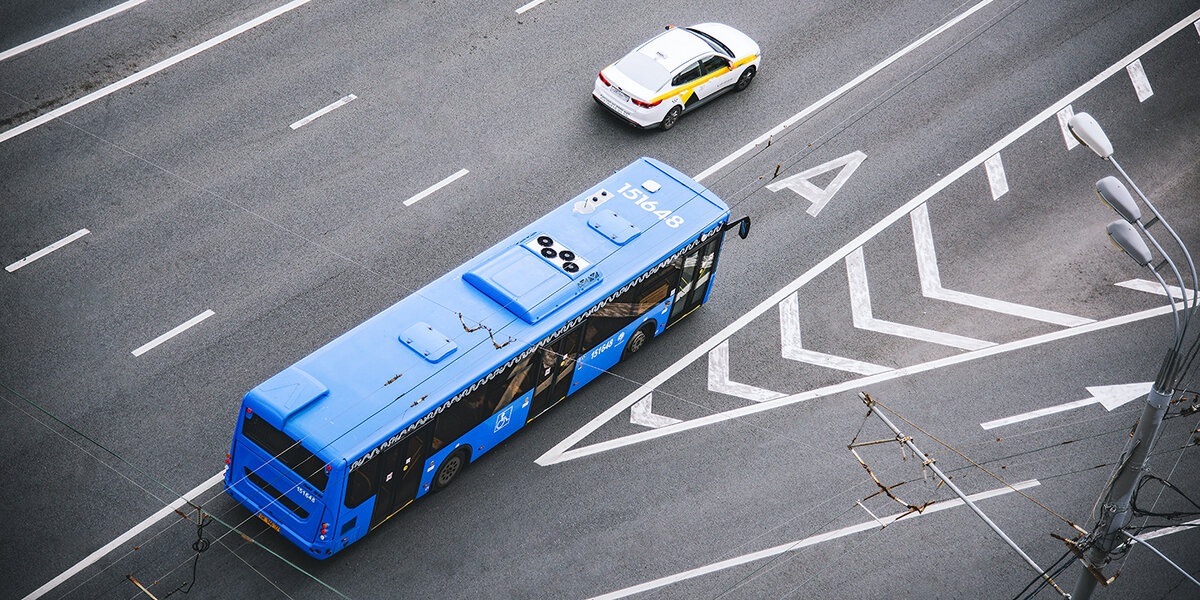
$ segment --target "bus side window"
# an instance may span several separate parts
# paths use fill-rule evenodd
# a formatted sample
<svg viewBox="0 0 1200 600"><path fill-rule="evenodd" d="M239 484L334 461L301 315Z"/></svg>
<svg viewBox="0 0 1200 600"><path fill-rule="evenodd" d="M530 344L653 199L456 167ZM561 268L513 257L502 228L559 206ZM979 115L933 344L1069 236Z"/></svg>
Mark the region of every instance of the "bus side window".
<svg viewBox="0 0 1200 600"><path fill-rule="evenodd" d="M483 421L490 413L485 414L484 399L486 390L484 386L480 386L476 391L448 407L437 419L432 447L437 450L453 442Z"/></svg>
<svg viewBox="0 0 1200 600"><path fill-rule="evenodd" d="M531 353L529 357L512 367L501 376L495 379L488 387L487 399L485 404L488 408L490 414L500 411L515 399L523 395L533 388L535 380L535 372L531 364L536 353Z"/></svg>
<svg viewBox="0 0 1200 600"><path fill-rule="evenodd" d="M347 490L345 500L346 508L356 508L368 499L375 495L378 484L377 461L371 458L357 469L347 472Z"/></svg>

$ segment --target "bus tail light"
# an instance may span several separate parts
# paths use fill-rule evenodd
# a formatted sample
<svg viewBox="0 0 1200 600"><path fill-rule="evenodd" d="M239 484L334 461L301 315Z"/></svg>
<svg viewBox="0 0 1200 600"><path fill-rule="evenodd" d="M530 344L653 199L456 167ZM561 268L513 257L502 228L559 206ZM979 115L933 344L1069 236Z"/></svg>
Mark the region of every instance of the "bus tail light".
<svg viewBox="0 0 1200 600"><path fill-rule="evenodd" d="M661 100L650 102L644 102L634 98L631 98L631 101L636 105L645 108L651 108L656 106L660 104Z"/></svg>
<svg viewBox="0 0 1200 600"><path fill-rule="evenodd" d="M322 523L320 531L320 539L325 541L328 531L328 523Z"/></svg>
<svg viewBox="0 0 1200 600"><path fill-rule="evenodd" d="M227 453L225 461L226 466L231 464L231 453Z"/></svg>
<svg viewBox="0 0 1200 600"><path fill-rule="evenodd" d="M603 76L603 72L601 71L598 76L601 81L607 86L611 87L611 83Z"/></svg>

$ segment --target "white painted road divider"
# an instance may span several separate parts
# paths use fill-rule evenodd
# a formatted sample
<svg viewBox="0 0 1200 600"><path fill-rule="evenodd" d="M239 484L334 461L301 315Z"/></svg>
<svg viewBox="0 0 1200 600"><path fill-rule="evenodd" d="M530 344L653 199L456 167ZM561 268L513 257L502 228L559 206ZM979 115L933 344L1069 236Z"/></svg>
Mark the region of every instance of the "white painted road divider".
<svg viewBox="0 0 1200 600"><path fill-rule="evenodd" d="M437 191L469 173L469 170L464 168L455 173L405 201L402 203L406 206L410 206Z"/></svg>
<svg viewBox="0 0 1200 600"><path fill-rule="evenodd" d="M205 310L205 311L147 343L135 349L131 352L135 357L139 356L165 342L215 314L213 310Z"/></svg>
<svg viewBox="0 0 1200 600"><path fill-rule="evenodd" d="M1087 398L1023 413L1009 417L981 423L981 427L986 430L1071 410L1094 404L1102 404L1106 410L1111 411L1133 400L1147 395L1153 382L1136 383L1104 386L1090 386L1085 388L1091 396Z"/></svg>
<svg viewBox="0 0 1200 600"><path fill-rule="evenodd" d="M6 271L13 272L28 264L37 260L90 233L88 229L84 228L30 255L11 264L6 267Z"/></svg>
<svg viewBox="0 0 1200 600"><path fill-rule="evenodd" d="M134 7L147 0L128 0L123 3L81 20L0 53L0 61L2 61L52 41Z"/></svg>
<svg viewBox="0 0 1200 600"><path fill-rule="evenodd" d="M357 95L349 94L321 109L291 124L290 129L295 130L340 107L348 103L357 99Z"/></svg>

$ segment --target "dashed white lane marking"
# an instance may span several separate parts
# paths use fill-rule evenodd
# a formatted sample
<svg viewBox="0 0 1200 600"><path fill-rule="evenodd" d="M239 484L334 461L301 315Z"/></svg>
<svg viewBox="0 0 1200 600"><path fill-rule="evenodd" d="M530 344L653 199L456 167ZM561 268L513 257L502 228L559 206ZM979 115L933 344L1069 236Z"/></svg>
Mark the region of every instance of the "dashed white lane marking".
<svg viewBox="0 0 1200 600"><path fill-rule="evenodd" d="M348 103L357 99L357 95L349 94L321 109L290 125L291 130L295 130L340 107Z"/></svg>
<svg viewBox="0 0 1200 600"><path fill-rule="evenodd" d="M922 516L963 505L964 501L960 497L931 504L921 512L910 512L896 513L854 525L725 560L591 598L590 600L616 600L715 572L783 554L796 551L825 542L873 529L880 529L899 521L910 521ZM1003 487L966 496L973 502L1001 496L1020 490L1024 490L1040 485L1039 480L1033 479L1014 484L1010 487Z"/></svg>
<svg viewBox="0 0 1200 600"><path fill-rule="evenodd" d="M1074 114L1072 106L1068 104L1057 113L1057 118L1061 132L1063 136L1068 151L1080 145L1080 143L1071 132L1068 125L1070 120Z"/></svg>
<svg viewBox="0 0 1200 600"><path fill-rule="evenodd" d="M162 519L178 510L187 502L192 500L221 481L226 471L222 470L209 479L161 509L106 545L89 555L61 574L29 594L22 600L34 600L43 596L52 590L114 550L132 539Z"/></svg>
<svg viewBox="0 0 1200 600"><path fill-rule="evenodd" d="M873 378L898 377L963 361L1026 347L1152 317L1170 312L1167 306L987 348L912 367L890 371L853 382L848 388L818 390L674 425L583 448L570 449L605 423L621 414L631 406L791 294L897 221L1000 151L1110 77L1134 59L1143 55L1200 18L1199 9L1133 51L1065 96L941 179L763 301L632 392L555 445L534 462L543 466L553 464L739 417L748 408L756 412L807 399L807 394L837 393L871 383Z"/></svg>
<svg viewBox="0 0 1200 600"><path fill-rule="evenodd" d="M537 6L546 0L534 0L515 10L516 14L522 14L527 11Z"/></svg>
<svg viewBox="0 0 1200 600"><path fill-rule="evenodd" d="M646 397L631 406L630 423L653 428L668 426L680 422L680 420L662 415L652 413L652 398L653 394L648 394Z"/></svg>
<svg viewBox="0 0 1200 600"><path fill-rule="evenodd" d="M1009 191L1009 188L1000 153L997 153L987 159L984 164L993 200L997 200Z"/></svg>
<svg viewBox="0 0 1200 600"><path fill-rule="evenodd" d="M1115 285L1129 289L1159 295L1166 296L1167 294L1162 285L1157 282L1143 279L1133 279L1116 283ZM1172 297L1176 299L1183 299L1183 292L1179 286L1167 286L1170 291Z"/></svg>
<svg viewBox="0 0 1200 600"><path fill-rule="evenodd" d="M147 343L135 349L131 352L135 357L139 356L165 342L215 314L213 310L205 310L205 311L159 336Z"/></svg>
<svg viewBox="0 0 1200 600"><path fill-rule="evenodd" d="M90 233L88 229L84 228L34 253L11 264L5 268L7 272L13 272L37 260Z"/></svg>
<svg viewBox="0 0 1200 600"><path fill-rule="evenodd" d="M865 375L880 373L889 370L889 367L804 349L802 345L798 291L784 299L779 305L781 337L782 343L782 356L788 359L833 369Z"/></svg>
<svg viewBox="0 0 1200 600"><path fill-rule="evenodd" d="M927 204L923 204L910 213L919 272L923 296L927 297L986 310L1044 322L1067 327L1073 327L1093 322L1095 320L1076 316L948 289L942 286L937 261Z"/></svg>
<svg viewBox="0 0 1200 600"><path fill-rule="evenodd" d="M469 173L467 169L463 168L454 174L446 178L414 196L403 202L404 206L409 206L437 191L456 180Z"/></svg>
<svg viewBox="0 0 1200 600"><path fill-rule="evenodd" d="M24 43L0 53L0 61L2 61L57 39L78 30L134 7L147 0L127 0L127 1L96 14Z"/></svg>
<svg viewBox="0 0 1200 600"><path fill-rule="evenodd" d="M777 399L785 396L785 394L752 386L742 383L731 381L729 375L729 360L728 339L710 351L708 359L708 389L716 392L735 396L756 402L762 402Z"/></svg>
<svg viewBox="0 0 1200 600"><path fill-rule="evenodd" d="M967 350L976 350L995 345L994 343L967 337L874 318L872 312L869 287L862 248L858 247L845 258L850 290L850 296L853 318L853 323L856 328Z"/></svg>
<svg viewBox="0 0 1200 600"><path fill-rule="evenodd" d="M1145 73L1140 59L1131 62L1126 68L1138 98L1139 102L1144 102L1154 95L1150 83Z"/></svg>
<svg viewBox="0 0 1200 600"><path fill-rule="evenodd" d="M742 147L699 174L694 179L698 182L705 179L763 143L767 143L771 138L789 127L819 110L906 55L991 3L994 0L983 0L947 22L916 40L824 97Z"/></svg>
<svg viewBox="0 0 1200 600"><path fill-rule="evenodd" d="M0 133L0 143L49 122L120 90L241 34L307 3L312 0L293 0L288 3L185 51L173 56L78 99L24 123Z"/></svg>

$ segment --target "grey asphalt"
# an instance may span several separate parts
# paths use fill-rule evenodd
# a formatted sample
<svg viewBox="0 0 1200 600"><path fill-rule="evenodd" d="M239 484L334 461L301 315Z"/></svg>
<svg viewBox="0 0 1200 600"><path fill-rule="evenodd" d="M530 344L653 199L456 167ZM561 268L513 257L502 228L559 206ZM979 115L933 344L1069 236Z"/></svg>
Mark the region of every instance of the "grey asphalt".
<svg viewBox="0 0 1200 600"><path fill-rule="evenodd" d="M0 597L22 597L221 469L240 396L254 385L639 155L655 156L694 175L969 6L951 2L654 6L550 1L520 16L507 6L432 1L408 3L316 1L49 124L0 144L0 263L9 264L84 226L91 235L0 279L0 333L4 466ZM846 448L866 412L851 392L548 467L534 459L864 230L1115 61L1200 7L1194 1L991 5L705 183L755 222L751 238L727 243L711 302L655 344L474 464L449 492L422 500L332 560L310 561L215 489L202 496L206 509L255 537L252 543L214 523L189 598L336 597L335 593L257 546L264 545L349 597L586 598L870 519L855 503L874 490ZM1097 406L989 433L979 422L1086 397L1085 387L1150 380L1171 330L1168 316L870 386L871 394L1009 481L1038 478L1030 495L1083 528L1136 413L1134 403L1109 414ZM1158 306L1163 299L1111 285L1145 275L1104 241L1103 225L1113 218L1089 189L1108 167L1081 147L1068 152L1053 118L1002 151L1011 191L993 202L980 167L928 202L944 286L1101 320ZM1033 573L961 507L764 561L673 584L635 598L906 597L1014 597ZM186 49L279 5L150 1L126 14L0 64L0 120L13 124ZM1156 94L1139 103L1123 71L1074 103L1104 123L1125 166L1189 242L1197 239L1200 36L1190 25L1141 60ZM633 131L594 106L588 95L595 72L667 24L726 21L753 35L764 48L763 70L750 90L714 101L666 133ZM907 218L863 246L877 317L1003 343L1053 331L1055 327L921 299ZM48 597L138 597L129 574L161 597L190 579L194 526L170 517L52 592ZM892 367L953 355L955 350L856 330L851 325L844 267L840 262L800 290L805 346ZM781 359L777 312L769 311L730 340L732 379L791 394L846 379L846 375ZM762 189L775 170L793 173L858 149L869 158L816 219L796 194ZM1063 553L1064 522L1026 500L1006 495L983 506L1044 567ZM748 401L707 391L703 359L655 393L655 412L688 419L746 405ZM1145 550L1135 550L1105 597L1188 598L1189 584ZM0 31L5 49L106 7L89 3L15 5ZM1186 444L1194 417L1169 420L1152 467L1196 498L1200 465ZM919 465L881 447L868 452L874 471L916 502L950 497L921 479ZM925 437L918 442L972 492L1000 485ZM207 308L216 316L139 358L130 351ZM1157 538L1156 545L1195 574L1194 531ZM359 99L293 132L287 125L352 92ZM402 201L462 168L472 173L409 208ZM624 417L594 433L589 444L640 431ZM38 412L33 402L121 458ZM896 510L877 497L865 503L879 515ZM880 424L867 420L866 435L886 437Z"/></svg>

